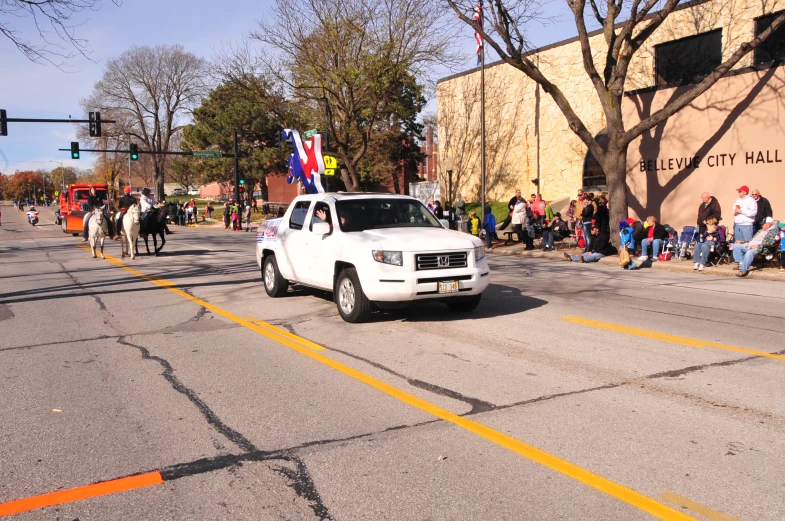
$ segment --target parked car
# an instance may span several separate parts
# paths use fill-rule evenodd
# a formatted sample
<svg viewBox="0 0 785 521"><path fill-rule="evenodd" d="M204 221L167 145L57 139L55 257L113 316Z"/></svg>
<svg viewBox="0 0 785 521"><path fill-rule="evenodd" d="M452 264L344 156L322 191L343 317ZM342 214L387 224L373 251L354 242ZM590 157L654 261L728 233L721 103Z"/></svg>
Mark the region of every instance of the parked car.
<svg viewBox="0 0 785 521"><path fill-rule="evenodd" d="M271 297L282 297L292 282L332 292L340 315L346 322L361 322L367 319L374 307L396 307L415 300L436 299L445 302L452 311L468 312L476 309L491 279L483 243L472 235L445 229L421 202L411 197L385 194L316 194L296 197L282 218L262 221L257 232L257 260L267 294Z"/></svg>
<svg viewBox="0 0 785 521"><path fill-rule="evenodd" d="M192 188L187 191L188 196L189 195L193 195L198 196L200 195L200 189L198 188Z"/></svg>
<svg viewBox="0 0 785 521"><path fill-rule="evenodd" d="M188 193L185 189L181 188L174 188L169 195L172 196L180 196L187 195Z"/></svg>

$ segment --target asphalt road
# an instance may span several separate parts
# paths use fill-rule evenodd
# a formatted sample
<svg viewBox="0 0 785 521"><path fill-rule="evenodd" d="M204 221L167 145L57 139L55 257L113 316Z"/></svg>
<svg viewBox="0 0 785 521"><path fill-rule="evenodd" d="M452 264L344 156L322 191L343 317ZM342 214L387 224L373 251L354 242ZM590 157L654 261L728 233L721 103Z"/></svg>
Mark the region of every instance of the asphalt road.
<svg viewBox="0 0 785 521"><path fill-rule="evenodd" d="M492 283L474 314L451 314L444 305L425 303L402 311L377 313L369 324L351 325L342 322L328 294L297 287L277 301L266 297L254 258L254 234L213 229L173 229L161 256L121 261L119 243L107 243L108 260L93 259L75 238L60 233L44 208L42 226L32 227L11 206L3 206L0 244L0 515L16 520L278 520L602 520L695 519L715 521L785 519L785 400L782 393L785 368L785 285L772 282L656 271L624 272L615 267L491 257Z"/></svg>

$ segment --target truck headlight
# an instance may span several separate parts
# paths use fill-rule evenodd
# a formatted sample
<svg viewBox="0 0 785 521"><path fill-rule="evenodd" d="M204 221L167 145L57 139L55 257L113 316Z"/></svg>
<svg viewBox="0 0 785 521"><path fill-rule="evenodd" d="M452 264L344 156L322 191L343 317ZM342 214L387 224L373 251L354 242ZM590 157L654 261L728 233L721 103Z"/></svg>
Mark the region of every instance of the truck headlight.
<svg viewBox="0 0 785 521"><path fill-rule="evenodd" d="M372 255L375 261L382 263L400 266L402 266L403 262L402 253L401 251L393 251L373 250Z"/></svg>
<svg viewBox="0 0 785 521"><path fill-rule="evenodd" d="M486 257L486 255L485 250L483 246L479 246L474 248L474 254L475 262L478 262Z"/></svg>

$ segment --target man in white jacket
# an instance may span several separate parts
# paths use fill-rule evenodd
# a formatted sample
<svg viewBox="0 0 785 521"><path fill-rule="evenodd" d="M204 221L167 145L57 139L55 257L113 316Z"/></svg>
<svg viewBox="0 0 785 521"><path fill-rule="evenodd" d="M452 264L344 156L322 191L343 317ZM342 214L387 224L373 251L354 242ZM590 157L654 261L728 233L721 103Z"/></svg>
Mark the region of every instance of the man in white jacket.
<svg viewBox="0 0 785 521"><path fill-rule="evenodd" d="M745 185L737 189L739 197L734 204L734 241L749 242L753 236L753 226L757 212L757 203L754 198L749 196L749 188Z"/></svg>

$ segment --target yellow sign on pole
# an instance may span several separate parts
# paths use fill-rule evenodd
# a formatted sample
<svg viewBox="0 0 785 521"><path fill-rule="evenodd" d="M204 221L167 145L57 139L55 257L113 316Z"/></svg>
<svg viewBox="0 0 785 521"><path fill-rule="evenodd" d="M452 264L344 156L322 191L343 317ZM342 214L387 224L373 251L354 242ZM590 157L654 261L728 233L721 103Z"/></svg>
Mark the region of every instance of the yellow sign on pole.
<svg viewBox="0 0 785 521"><path fill-rule="evenodd" d="M324 175L329 176L334 176L335 174L335 169L325 169L324 174Z"/></svg>
<svg viewBox="0 0 785 521"><path fill-rule="evenodd" d="M337 158L328 155L324 155L323 158L326 170L333 170L338 168L338 163ZM326 174L329 175L334 175L332 174Z"/></svg>

